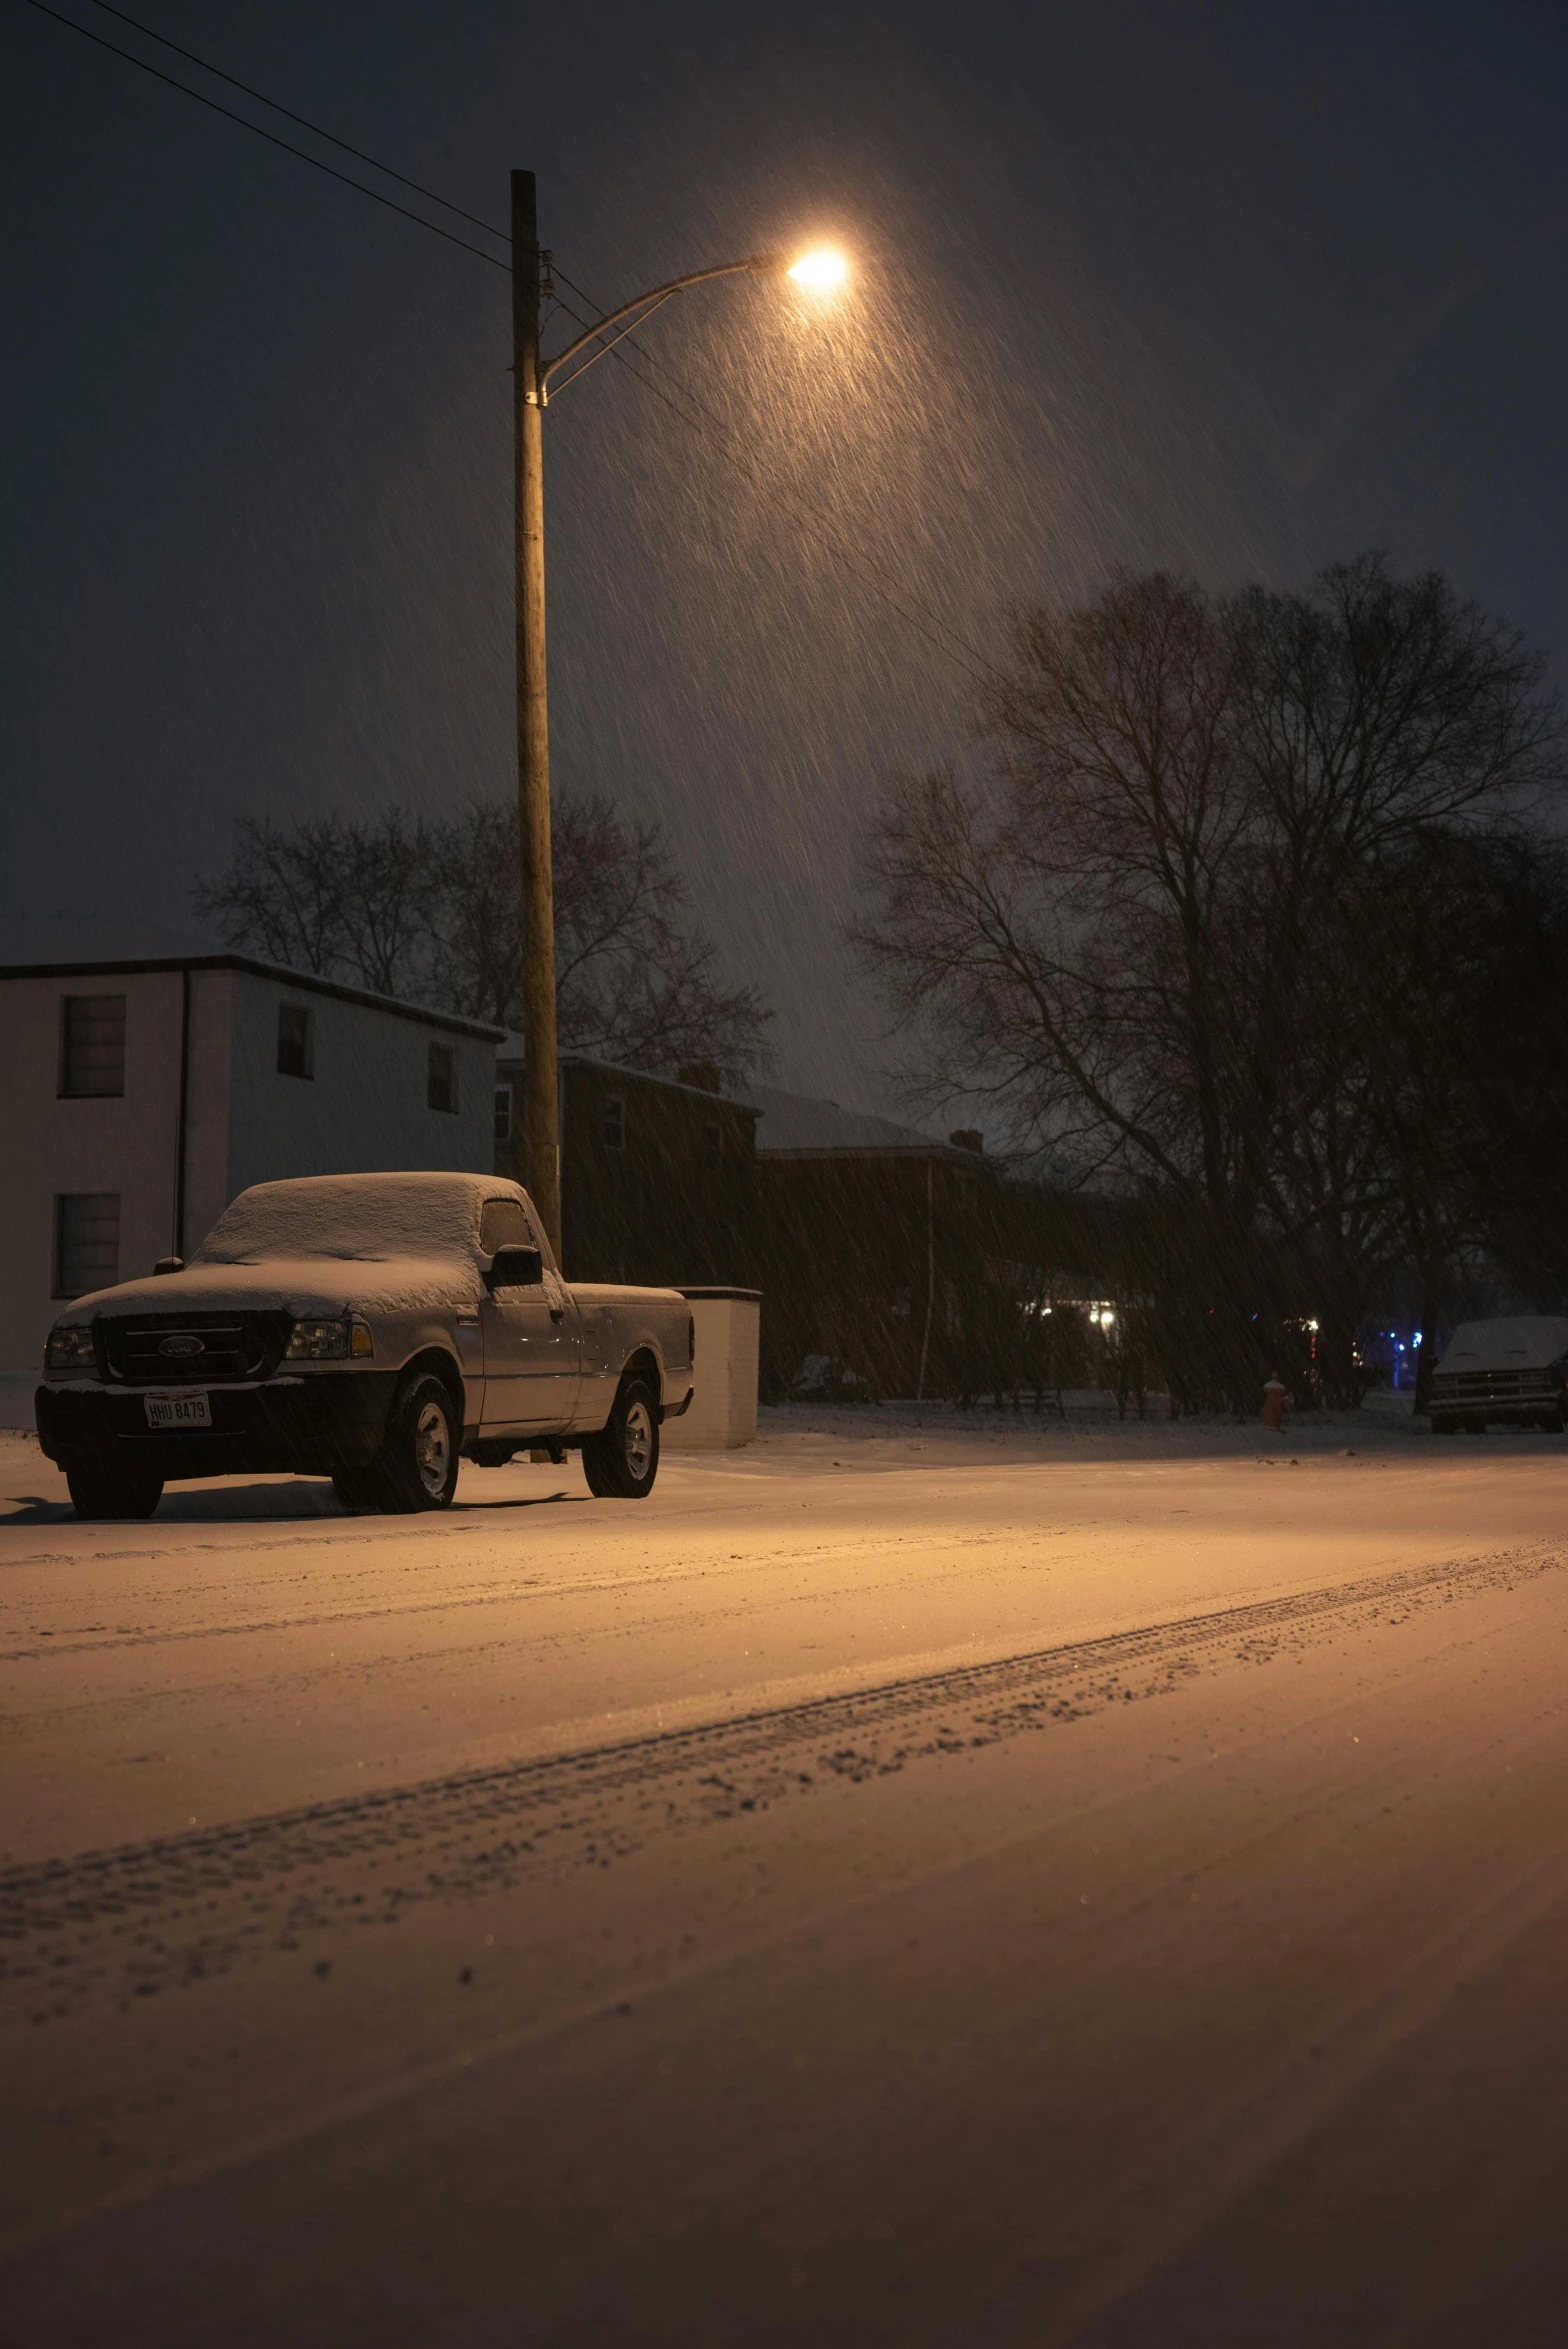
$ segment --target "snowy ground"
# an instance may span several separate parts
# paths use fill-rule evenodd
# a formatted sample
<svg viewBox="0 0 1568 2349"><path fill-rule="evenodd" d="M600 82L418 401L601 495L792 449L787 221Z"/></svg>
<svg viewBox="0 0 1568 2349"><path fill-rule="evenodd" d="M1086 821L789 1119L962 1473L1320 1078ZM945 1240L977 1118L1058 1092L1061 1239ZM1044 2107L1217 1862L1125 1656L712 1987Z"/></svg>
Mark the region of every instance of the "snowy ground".
<svg viewBox="0 0 1568 2349"><path fill-rule="evenodd" d="M1293 1413L1280 1435L1265 1429L1259 1417L1171 1417L1166 1396L1148 1395L1141 1418L1132 1402L1120 1413L1111 1394L1095 1390L1068 1390L1059 1415L1053 1396L1037 1416L1027 1395L1016 1410L987 1402L966 1411L951 1403L838 1406L788 1405L760 1412L762 1440L823 1436L855 1439L858 1457L870 1461L879 1442L928 1442L940 1445L944 1457L967 1439L1005 1445L1022 1459L1145 1458L1271 1455L1281 1450L1318 1452L1429 1441L1428 1425L1413 1418L1413 1395L1376 1390L1356 1412Z"/></svg>
<svg viewBox="0 0 1568 2349"><path fill-rule="evenodd" d="M0 2067L9 2083L0 2333L24 2343L822 2343L1546 2341L1561 2302L1568 1930L1566 1442L1535 1435L1435 1442L1394 1399L1272 1438L1255 1425L1129 1420L1076 1396L1066 1424L944 1408L766 1412L759 1444L732 1456L670 1455L647 1505L593 1502L576 1466L464 1471L454 1512L424 1520L345 1519L324 1483L261 1478L173 1490L147 1525L79 1525L35 1443L0 1436L0 1671L5 1726Z"/></svg>

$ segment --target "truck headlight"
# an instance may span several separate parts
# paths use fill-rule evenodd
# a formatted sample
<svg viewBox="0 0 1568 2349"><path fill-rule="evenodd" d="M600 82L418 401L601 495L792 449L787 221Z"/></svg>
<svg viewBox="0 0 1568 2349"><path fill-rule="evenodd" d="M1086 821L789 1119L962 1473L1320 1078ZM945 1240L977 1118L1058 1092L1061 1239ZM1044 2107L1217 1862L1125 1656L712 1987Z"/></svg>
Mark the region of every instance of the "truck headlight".
<svg viewBox="0 0 1568 2349"><path fill-rule="evenodd" d="M368 1324L356 1315L336 1319L304 1320L295 1323L285 1353L285 1359L317 1361L367 1357L373 1355L373 1339Z"/></svg>
<svg viewBox="0 0 1568 2349"><path fill-rule="evenodd" d="M50 1371L96 1371L96 1358L91 1325L61 1323L51 1330L46 1343L45 1368Z"/></svg>

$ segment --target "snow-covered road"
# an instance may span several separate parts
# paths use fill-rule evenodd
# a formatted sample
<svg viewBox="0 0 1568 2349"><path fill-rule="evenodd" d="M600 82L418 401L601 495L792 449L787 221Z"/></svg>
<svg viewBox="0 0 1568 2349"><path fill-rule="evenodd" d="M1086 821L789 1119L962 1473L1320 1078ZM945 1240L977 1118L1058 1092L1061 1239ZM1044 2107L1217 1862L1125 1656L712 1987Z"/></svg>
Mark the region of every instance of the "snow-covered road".
<svg viewBox="0 0 1568 2349"><path fill-rule="evenodd" d="M1531 1436L1442 1447L1370 1411L1335 1428L1039 1430L942 1414L774 1414L753 1451L667 1458L648 1505L590 1501L576 1465L466 1472L449 1517L348 1520L323 1486L279 1480L176 1491L145 1526L79 1526L34 1446L0 1449L0 1674L7 1741L0 2060L13 2084L5 2183L14 2248L0 2285L18 2341L192 2342L225 2341L875 2342L1440 2339L1439 2312L1519 2266L1521 2213L1564 2182L1551 2113L1568 2077L1551 1954L1568 1950L1566 1446ZM1454 2225L1471 2134L1484 2120L1504 2169L1484 2224Z"/></svg>

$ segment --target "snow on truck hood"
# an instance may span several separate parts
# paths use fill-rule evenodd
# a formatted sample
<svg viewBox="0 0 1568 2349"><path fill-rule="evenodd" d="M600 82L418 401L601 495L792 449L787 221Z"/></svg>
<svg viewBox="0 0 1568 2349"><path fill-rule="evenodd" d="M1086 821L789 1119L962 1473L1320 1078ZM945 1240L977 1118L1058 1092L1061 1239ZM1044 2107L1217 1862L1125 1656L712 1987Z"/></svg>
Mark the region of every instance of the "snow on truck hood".
<svg viewBox="0 0 1568 2349"><path fill-rule="evenodd" d="M143 1278L78 1301L71 1318L85 1317L82 1311L112 1314L140 1310L162 1314L225 1309L286 1309L295 1319L331 1317L353 1310L375 1314L394 1311L445 1310L475 1302L481 1294L477 1266L446 1256L422 1258L401 1254L384 1262L342 1258L273 1256L264 1260L192 1265L181 1273Z"/></svg>
<svg viewBox="0 0 1568 2349"><path fill-rule="evenodd" d="M1568 1354L1568 1318L1543 1316L1519 1316L1463 1323L1455 1332L1437 1368L1453 1372L1545 1368Z"/></svg>
<svg viewBox="0 0 1568 2349"><path fill-rule="evenodd" d="M431 1309L469 1301L479 1294L477 1256L482 1206L491 1199L527 1200L524 1191L504 1179L459 1173L392 1173L301 1178L254 1186L234 1199L181 1273L139 1279L77 1300L62 1318L81 1321L103 1311L284 1307L300 1318L360 1308L371 1311Z"/></svg>

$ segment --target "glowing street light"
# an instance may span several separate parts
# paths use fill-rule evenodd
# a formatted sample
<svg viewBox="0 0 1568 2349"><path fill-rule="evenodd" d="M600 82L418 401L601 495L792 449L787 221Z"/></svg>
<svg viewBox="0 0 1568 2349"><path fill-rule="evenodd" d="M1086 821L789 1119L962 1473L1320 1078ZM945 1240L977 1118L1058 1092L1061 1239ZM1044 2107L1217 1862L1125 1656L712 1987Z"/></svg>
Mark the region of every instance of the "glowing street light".
<svg viewBox="0 0 1568 2349"><path fill-rule="evenodd" d="M843 284L849 273L849 263L842 254L829 249L807 252L786 269L785 275L816 292L829 292Z"/></svg>
<svg viewBox="0 0 1568 2349"><path fill-rule="evenodd" d="M540 304L548 279L550 257L538 244L535 174L516 170L511 175L512 206L516 655L520 845L520 965L524 1042L524 1168L526 1183L559 1260L561 1252L560 1163L546 664L542 419L553 386L556 397L673 295L709 280L739 274L786 276L814 293L831 293L849 275L845 256L823 248L796 257L775 253L699 270L650 290L601 318L554 357L546 360L539 350Z"/></svg>

